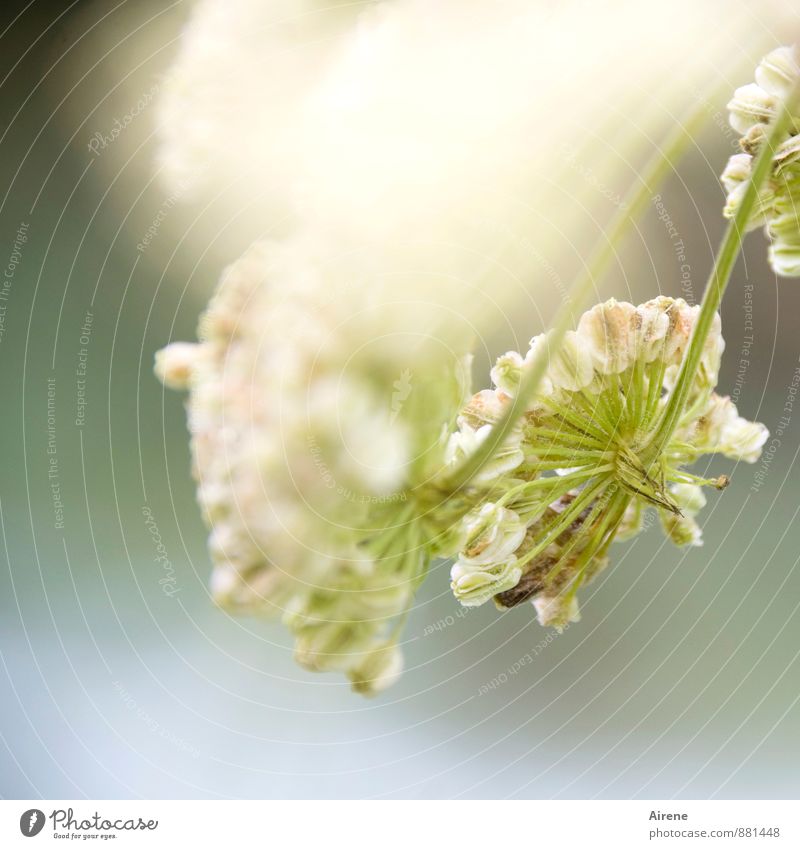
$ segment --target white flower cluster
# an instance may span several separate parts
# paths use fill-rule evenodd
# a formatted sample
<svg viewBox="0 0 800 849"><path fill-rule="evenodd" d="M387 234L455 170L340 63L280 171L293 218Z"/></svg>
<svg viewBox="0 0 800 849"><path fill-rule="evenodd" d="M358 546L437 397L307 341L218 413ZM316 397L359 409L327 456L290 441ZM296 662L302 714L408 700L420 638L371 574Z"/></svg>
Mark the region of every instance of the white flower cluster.
<svg viewBox="0 0 800 849"><path fill-rule="evenodd" d="M762 60L755 72L756 82L738 88L728 106L731 126L743 135L739 143L743 152L731 157L722 175L722 182L728 194L724 213L729 218L734 216L746 189L754 160L766 137L769 123L800 75L796 50L792 47L781 47L773 51ZM771 174L765 186L760 190L756 209L749 221L749 229L764 226L771 241L769 252L770 262L777 274L794 277L800 276L800 219L798 209L800 202L800 113L792 115L789 137L779 145L774 154Z"/></svg>
<svg viewBox="0 0 800 849"><path fill-rule="evenodd" d="M464 397L463 339L489 325L542 258L519 234L545 219L565 232L601 194L583 166L608 176L620 158L595 140L618 131L615 109L637 67L642 121L653 127L674 121L669 98L685 97L684 80L714 57L718 70L732 67L741 34L768 15L775 22L792 17L783 0L763 0L756 12L714 0L704 15L679 15L687 26L664 28L660 11L632 0L614 0L615 14L629 25L598 40L598 25L609 17L608 5L468 2L416 0L354 3L343 0L200 0L161 89L159 166L174 185L208 193L213 202L250 210L254 228L273 222L281 244L257 245L228 270L201 323L199 345L171 344L157 358L157 371L168 386L188 389L194 471L211 537L214 596L230 610L277 612L295 636L297 659L309 669L344 671L359 692L378 692L399 675L398 631L431 557L463 549L453 572L454 590L465 604L494 598L505 607L531 597L543 622L561 624L578 614L573 591L602 567L611 538L636 528L638 505L655 504L675 541L699 541L692 519L694 481L678 469L706 451L751 459L757 456L765 431L740 419L731 403L713 394L722 340L712 338L685 419L663 456L649 457L648 445L696 315L684 303L662 298L640 308L611 303L596 308L551 356L542 395L466 491L449 491L447 473L483 444L517 386L527 357L508 353L491 373L497 389L475 395L448 441ZM671 81L660 109L649 109L647 81L665 82L652 54L669 55L683 72ZM330 268L331 255L356 258L352 275ZM548 349L550 336L534 339L531 351ZM731 25L721 32L717 21L723 7ZM602 67L603 85L585 84ZM677 0L680 9L695 10L695 0ZM565 138L585 140L565 152Z"/></svg>
<svg viewBox="0 0 800 849"><path fill-rule="evenodd" d="M675 433L661 451L655 445L655 437L700 309L677 299L660 297L639 306L610 300L586 312L558 349L548 352L548 334L535 337L525 358L513 351L501 356L491 374L495 388L477 393L462 412L448 450L452 458L472 450L484 429L497 419L519 386L522 369L540 351L551 354L540 392L494 462L482 472L482 502L461 523L465 541L451 574L453 592L464 605L479 605L493 597L502 609L532 599L542 624L560 627L577 617L576 590L606 566L606 552L614 538L630 537L641 529L644 508L657 507L667 536L678 545L699 545L702 538L694 517L706 502L700 485L726 486L728 479L702 480L684 469L704 454L719 453L734 459L755 462L768 435L764 426L743 420L730 400L714 393L723 346L718 317L706 341L701 362Z"/></svg>
<svg viewBox="0 0 800 849"><path fill-rule="evenodd" d="M211 531L210 548L214 563L212 590L217 602L233 610L278 613L296 636L296 659L308 669L345 671L359 692L376 692L394 681L402 667L394 621L405 614L434 549L432 519L419 519L414 489L442 467L447 433L464 398L458 362L441 363L427 350L392 342L392 329L378 304L366 304L363 290L331 289L323 271L306 251L302 267L295 249L259 243L225 272L222 282L200 323L200 344L175 343L158 354L156 370L167 386L189 388L188 414L199 499Z"/></svg>

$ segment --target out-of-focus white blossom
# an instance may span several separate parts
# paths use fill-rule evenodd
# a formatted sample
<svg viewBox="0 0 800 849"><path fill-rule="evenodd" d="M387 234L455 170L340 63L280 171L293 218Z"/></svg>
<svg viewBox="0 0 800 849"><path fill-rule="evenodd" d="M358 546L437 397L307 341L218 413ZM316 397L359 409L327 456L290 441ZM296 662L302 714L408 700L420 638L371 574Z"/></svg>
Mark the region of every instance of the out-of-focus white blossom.
<svg viewBox="0 0 800 849"><path fill-rule="evenodd" d="M197 349L195 345L190 343L176 342L157 352L155 364L155 372L159 379L168 387L172 389L181 390L188 388L192 373L196 365Z"/></svg>
<svg viewBox="0 0 800 849"><path fill-rule="evenodd" d="M368 653L360 665L352 671L351 676L353 683L353 689L361 694L370 696L378 694L394 684L399 678L403 670L403 654L396 645L389 643L373 649Z"/></svg>
<svg viewBox="0 0 800 849"><path fill-rule="evenodd" d="M359 692L377 692L396 678L401 669L396 627L410 606L416 588L450 524L419 502L419 493L445 466L446 436L465 397L466 361L457 353L414 331L420 322L402 324L403 305L367 297L359 286L327 288L324 265L311 251L292 246L261 243L228 268L200 324L200 344L175 343L157 355L157 373L170 385L189 388L188 415L199 500L211 529L209 547L215 565L211 588L219 603L232 610L276 613L296 636L296 659L310 670L344 670Z"/></svg>
<svg viewBox="0 0 800 849"><path fill-rule="evenodd" d="M755 8L719 0L674 0L669 6L631 1L535 3L530 0L366 0L199 0L181 38L177 58L161 84L159 164L174 186L200 180L227 227L230 210L218 196L282 232L331 234L349 250L368 244L383 255L382 269L392 269L398 255L412 251L420 269L445 270L428 296L489 320L501 320L503 306L527 298L533 286L538 296L556 298L546 263L575 248L570 225L586 221L587 210L609 211L601 189L623 194L647 152L635 150L643 139L661 139L695 98L710 97L717 80L728 78L742 65L741 43L767 22L773 31L794 18L784 0L764 0ZM652 56L670 57L670 74ZM462 285L448 288L450 276Z"/></svg>
<svg viewBox="0 0 800 849"><path fill-rule="evenodd" d="M180 39L178 54L162 82L159 100L160 166L171 184L196 188L213 181L216 186L234 184L250 176L260 189L284 187L293 175L285 170L301 144L308 96L319 85L339 51L341 39L349 33L362 5L332 0L207 0L197 3ZM284 202L273 207L286 213L286 188L275 193ZM254 189L254 184L239 187L241 193Z"/></svg>

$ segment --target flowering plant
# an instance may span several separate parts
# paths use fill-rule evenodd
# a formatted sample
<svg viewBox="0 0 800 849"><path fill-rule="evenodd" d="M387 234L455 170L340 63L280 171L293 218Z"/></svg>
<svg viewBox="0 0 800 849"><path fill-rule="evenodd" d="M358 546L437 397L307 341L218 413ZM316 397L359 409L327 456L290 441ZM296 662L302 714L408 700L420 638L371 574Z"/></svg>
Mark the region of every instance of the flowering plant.
<svg viewBox="0 0 800 849"><path fill-rule="evenodd" d="M189 424L200 502L211 531L214 599L232 610L277 613L295 637L296 659L309 670L343 670L358 693L378 693L397 679L403 664L397 641L417 589L435 557L454 557L450 587L460 603L473 607L491 599L503 610L531 600L541 624L560 627L578 618L577 590L607 566L611 544L639 533L645 510L656 510L666 536L677 545L701 545L702 535L696 517L706 502L705 488L724 490L730 478L700 478L688 468L707 453L754 463L768 435L765 426L743 419L730 399L716 392L723 346L718 310L746 229L766 224L773 267L781 274L800 275L800 230L795 201L800 194L800 118L797 63L793 50L784 47L767 56L756 71L757 84L739 89L730 104L732 127L743 133L742 152L733 157L721 178L729 192L725 213L731 220L699 307L663 295L638 306L611 299L574 318L572 311L607 264L614 246L687 136L682 127L625 204L549 332L533 337L528 352L502 355L490 373L493 386L469 397L467 345L452 345L444 355L430 346L386 345L379 354L360 360L355 354L377 336L389 339L397 326L397 306L355 287L349 297L325 297L325 268L303 245L288 263L286 246L259 243L229 269L201 322L199 345L173 344L158 354L155 370L167 385L189 390ZM387 386L395 388L389 412L378 399ZM283 397L304 397L303 405L282 405Z"/></svg>

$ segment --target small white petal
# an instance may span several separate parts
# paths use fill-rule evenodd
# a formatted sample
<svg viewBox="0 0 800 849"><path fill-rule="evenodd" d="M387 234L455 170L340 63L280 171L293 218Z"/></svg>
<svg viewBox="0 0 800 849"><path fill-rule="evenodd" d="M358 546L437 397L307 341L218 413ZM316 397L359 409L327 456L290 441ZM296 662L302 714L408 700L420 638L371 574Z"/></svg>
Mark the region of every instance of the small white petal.
<svg viewBox="0 0 800 849"><path fill-rule="evenodd" d="M513 397L518 389L522 375L522 372L525 362L519 353L510 351L498 358L498 359L490 374L491 380L498 389L508 396Z"/></svg>
<svg viewBox="0 0 800 849"><path fill-rule="evenodd" d="M800 72L794 47L782 46L769 53L760 63L755 72L755 78L758 85L771 95L782 98L786 96Z"/></svg>
<svg viewBox="0 0 800 849"><path fill-rule="evenodd" d="M637 338L637 310L632 304L612 299L594 307L582 316L578 325L578 334L586 344L591 356L594 367L602 374L618 374L630 367L637 354L636 346Z"/></svg>
<svg viewBox="0 0 800 849"><path fill-rule="evenodd" d="M459 558L462 565L471 566L481 566L507 560L516 550L524 539L526 532L526 526L515 511L490 502L485 504L479 509L469 514L464 521L467 534L467 541Z"/></svg>
<svg viewBox="0 0 800 849"><path fill-rule="evenodd" d="M732 99L728 104L730 125L738 132L744 134L753 126L760 123L768 123L774 113L777 102L775 97L755 83L751 83L737 89Z"/></svg>
<svg viewBox="0 0 800 849"><path fill-rule="evenodd" d="M459 561L451 569L451 590L463 606L480 606L496 595L514 587L519 582L522 572L516 564L516 557L511 556L506 562L493 564L489 567L470 567Z"/></svg>

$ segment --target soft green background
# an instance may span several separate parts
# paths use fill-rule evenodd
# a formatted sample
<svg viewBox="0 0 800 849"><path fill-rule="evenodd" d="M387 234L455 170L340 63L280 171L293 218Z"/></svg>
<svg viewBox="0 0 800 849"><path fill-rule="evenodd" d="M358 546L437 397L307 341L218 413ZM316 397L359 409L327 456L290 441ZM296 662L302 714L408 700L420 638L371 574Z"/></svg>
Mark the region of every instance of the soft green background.
<svg viewBox="0 0 800 849"><path fill-rule="evenodd" d="M244 217L221 227L201 210L168 214L148 250L139 256L135 246L169 197L153 175L152 117L146 110L97 158L86 149L89 139L131 108L169 61L186 8L150 1L125 5L36 3L3 32L0 261L4 270L20 222L29 222L28 240L12 283L0 349L3 382L0 581L0 793L6 797L643 797L797 797L800 711L798 524L800 408L796 405L758 491L752 489L759 466L738 465L725 495L711 495L703 517L706 546L683 553L666 544L657 529L613 550L615 566L584 594L583 620L555 639L537 625L528 606L500 616L490 605L462 616L448 591L447 564L437 565L422 591L406 632L407 673L398 685L375 702L358 699L335 677L310 675L293 664L288 636L278 625L230 618L211 604L206 588L210 566L191 481L181 398L163 391L151 374L152 354L170 338L192 338L197 316L221 269L258 233ZM745 323L745 284L752 283L754 345L738 394L741 410L776 431L800 356L800 289L794 280L776 280L765 264L765 239L754 233L725 300L723 321L728 347L720 386L730 393L736 382ZM732 144L712 112L724 107L724 96L709 112L707 130L662 194L685 245L697 295L722 229L719 172ZM668 232L652 210L602 292L628 298L681 293L680 270ZM47 381L56 385L56 443L65 527L57 530L48 482ZM76 427L76 377L81 331L87 309L94 317L88 350L86 425ZM174 569L178 593L169 598L158 581L165 576L141 512L150 507ZM543 244L536 246L567 279L578 260ZM536 305L549 315L558 297L547 275L537 282ZM520 308L514 328L523 340L541 329L540 317ZM598 222L609 218L613 207L597 193ZM510 344L505 332L490 340L495 355ZM505 682L481 696L480 688L498 676ZM612 188L622 194L633 177L628 172ZM714 462L716 472L730 472L732 463Z"/></svg>

